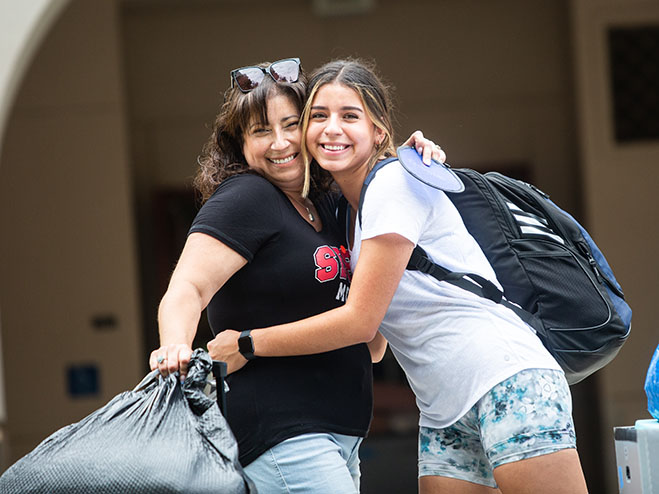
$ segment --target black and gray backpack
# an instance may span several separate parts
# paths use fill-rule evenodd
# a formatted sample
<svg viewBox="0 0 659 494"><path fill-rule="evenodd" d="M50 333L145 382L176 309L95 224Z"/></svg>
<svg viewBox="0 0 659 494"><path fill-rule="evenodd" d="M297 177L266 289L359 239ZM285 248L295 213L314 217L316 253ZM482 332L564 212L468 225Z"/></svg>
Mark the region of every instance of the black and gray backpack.
<svg viewBox="0 0 659 494"><path fill-rule="evenodd" d="M570 384L579 382L611 361L628 337L631 327L631 311L607 261L588 233L574 218L554 204L547 195L532 185L494 172L482 174L471 169L450 169L465 184L462 193L446 193L460 213L468 231L477 241L493 268L504 291L500 291L493 283L476 274L452 272L433 262L418 244L406 269L421 271L510 308L535 330L541 340L563 369ZM398 158L390 158L377 163L367 177L362 188L358 213L360 217L365 191L379 169Z"/></svg>

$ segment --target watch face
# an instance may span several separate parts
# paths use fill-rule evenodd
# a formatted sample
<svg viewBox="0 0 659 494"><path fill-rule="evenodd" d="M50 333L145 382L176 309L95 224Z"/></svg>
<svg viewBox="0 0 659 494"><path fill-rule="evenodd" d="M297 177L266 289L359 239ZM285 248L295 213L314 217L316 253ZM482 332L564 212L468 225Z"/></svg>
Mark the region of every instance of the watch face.
<svg viewBox="0 0 659 494"><path fill-rule="evenodd" d="M238 343L240 353L244 354L247 353L253 353L254 349L252 339L249 334L239 338Z"/></svg>

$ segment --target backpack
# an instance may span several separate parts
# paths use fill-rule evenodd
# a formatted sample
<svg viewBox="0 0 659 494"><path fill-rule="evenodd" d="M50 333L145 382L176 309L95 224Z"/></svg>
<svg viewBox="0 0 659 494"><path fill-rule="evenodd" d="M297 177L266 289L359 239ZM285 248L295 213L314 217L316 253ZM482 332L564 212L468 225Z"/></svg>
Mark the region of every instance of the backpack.
<svg viewBox="0 0 659 494"><path fill-rule="evenodd" d="M631 327L631 309L624 299L624 294L605 258L588 233L575 219L552 202L546 194L533 185L493 172L482 174L472 169L450 169L464 184L463 192L445 192L458 210L469 233L475 238L494 270L503 292L493 283L476 274L452 272L434 263L420 245L415 247L407 269L420 271L508 307L531 327L564 371L569 385L576 384L604 366L614 358L629 335ZM377 172L398 157L379 161L368 174L361 191L358 213L361 221L361 211L366 190Z"/></svg>

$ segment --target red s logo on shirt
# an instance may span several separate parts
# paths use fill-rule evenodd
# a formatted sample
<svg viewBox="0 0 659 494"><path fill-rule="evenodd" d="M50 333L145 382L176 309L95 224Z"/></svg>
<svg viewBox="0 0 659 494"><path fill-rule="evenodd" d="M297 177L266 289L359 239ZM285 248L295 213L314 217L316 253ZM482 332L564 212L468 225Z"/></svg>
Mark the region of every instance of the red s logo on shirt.
<svg viewBox="0 0 659 494"><path fill-rule="evenodd" d="M314 254L314 261L317 268L315 272L315 278L322 283L336 279L337 275L342 280L350 280L351 274L349 262L348 251L342 246L339 248L325 245L317 248Z"/></svg>

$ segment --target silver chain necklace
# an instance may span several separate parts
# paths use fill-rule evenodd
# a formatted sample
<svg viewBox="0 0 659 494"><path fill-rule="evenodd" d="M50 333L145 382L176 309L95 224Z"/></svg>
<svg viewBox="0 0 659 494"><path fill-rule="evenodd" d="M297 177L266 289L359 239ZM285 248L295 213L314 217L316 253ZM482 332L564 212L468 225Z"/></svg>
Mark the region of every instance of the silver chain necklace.
<svg viewBox="0 0 659 494"><path fill-rule="evenodd" d="M308 218L310 222L315 222L315 217L310 209L307 205L302 202L297 200L298 199L292 199L304 208L307 212Z"/></svg>

